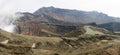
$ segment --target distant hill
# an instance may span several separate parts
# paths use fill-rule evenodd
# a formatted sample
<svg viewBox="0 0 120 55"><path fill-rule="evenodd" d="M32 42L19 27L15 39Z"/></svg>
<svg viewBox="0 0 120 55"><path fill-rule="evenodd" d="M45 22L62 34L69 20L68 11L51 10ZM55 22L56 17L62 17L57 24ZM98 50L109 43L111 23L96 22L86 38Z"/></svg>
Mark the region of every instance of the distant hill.
<svg viewBox="0 0 120 55"><path fill-rule="evenodd" d="M109 22L111 23L106 23L98 25L99 27L104 28L111 31L115 32L119 32L120 30L120 25L119 27L120 23L120 22Z"/></svg>

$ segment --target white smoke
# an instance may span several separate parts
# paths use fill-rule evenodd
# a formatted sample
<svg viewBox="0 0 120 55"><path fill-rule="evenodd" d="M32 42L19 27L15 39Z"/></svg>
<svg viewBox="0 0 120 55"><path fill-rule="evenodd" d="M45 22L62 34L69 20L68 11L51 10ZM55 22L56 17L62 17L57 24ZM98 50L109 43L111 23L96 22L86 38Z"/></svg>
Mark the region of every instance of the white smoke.
<svg viewBox="0 0 120 55"><path fill-rule="evenodd" d="M19 19L17 18L20 17L15 14L16 13L16 9L14 4L10 2L6 2L8 3L5 2L9 0L5 0L1 2L0 3L0 29L2 29L9 32L14 32L14 27L16 26L12 23L14 23L16 19Z"/></svg>
<svg viewBox="0 0 120 55"><path fill-rule="evenodd" d="M12 24L13 20L12 22L13 19L6 16L0 16L0 28L9 32L13 32L14 27L16 27Z"/></svg>
<svg viewBox="0 0 120 55"><path fill-rule="evenodd" d="M17 15L2 15L4 16L0 16L0 28L6 31L10 32L14 32L15 25L14 22L20 17Z"/></svg>

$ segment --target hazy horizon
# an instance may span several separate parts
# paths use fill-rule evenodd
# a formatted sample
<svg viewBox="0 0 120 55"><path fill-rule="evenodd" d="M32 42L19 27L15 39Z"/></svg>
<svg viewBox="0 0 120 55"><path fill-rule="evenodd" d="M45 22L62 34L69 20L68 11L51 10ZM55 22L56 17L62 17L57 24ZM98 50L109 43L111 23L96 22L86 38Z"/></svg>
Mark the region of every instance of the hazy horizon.
<svg viewBox="0 0 120 55"><path fill-rule="evenodd" d="M120 7L117 7L120 5L119 1L120 2L119 0L91 0L93 1L89 0L0 0L0 5L1 9L0 10L0 14L4 15L5 14L9 14L13 13L12 14L16 12L30 12L32 13L39 9L39 8L44 7L55 6L53 7L68 9L73 9L85 11L96 11L104 13L110 15L108 16L120 17L120 10L119 12L120 8Z"/></svg>

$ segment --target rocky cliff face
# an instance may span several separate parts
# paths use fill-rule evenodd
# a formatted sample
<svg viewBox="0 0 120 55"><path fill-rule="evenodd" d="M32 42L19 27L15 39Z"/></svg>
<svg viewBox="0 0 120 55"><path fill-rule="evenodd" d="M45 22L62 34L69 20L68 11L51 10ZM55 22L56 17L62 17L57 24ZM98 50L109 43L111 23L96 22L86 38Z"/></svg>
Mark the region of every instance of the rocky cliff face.
<svg viewBox="0 0 120 55"><path fill-rule="evenodd" d="M33 22L21 22L17 23L15 30L16 32L17 33L25 35L30 35L43 36L61 36L59 35L64 34L73 30L79 29L78 28L78 26L70 26L58 25L48 24L44 24Z"/></svg>

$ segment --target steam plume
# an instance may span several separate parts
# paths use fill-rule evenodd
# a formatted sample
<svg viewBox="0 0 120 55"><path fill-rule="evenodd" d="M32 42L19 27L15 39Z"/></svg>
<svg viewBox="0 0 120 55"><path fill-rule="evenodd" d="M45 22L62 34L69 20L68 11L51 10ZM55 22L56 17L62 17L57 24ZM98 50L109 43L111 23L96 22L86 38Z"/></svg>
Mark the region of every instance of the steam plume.
<svg viewBox="0 0 120 55"><path fill-rule="evenodd" d="M6 5L6 0L0 3L0 29L2 29L9 32L14 32L14 27L16 26L12 23L14 23L16 19L18 19L19 16L16 16L15 12L16 14L16 10L14 4L10 3L7 3Z"/></svg>

